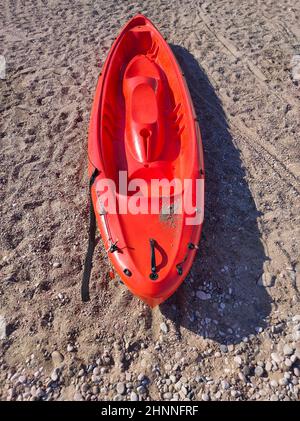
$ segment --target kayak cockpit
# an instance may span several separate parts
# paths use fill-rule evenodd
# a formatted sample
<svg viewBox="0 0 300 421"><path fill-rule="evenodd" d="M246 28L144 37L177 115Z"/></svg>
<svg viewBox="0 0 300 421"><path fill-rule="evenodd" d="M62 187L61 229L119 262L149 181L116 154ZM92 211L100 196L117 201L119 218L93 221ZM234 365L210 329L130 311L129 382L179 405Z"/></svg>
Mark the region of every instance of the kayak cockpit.
<svg viewBox="0 0 300 421"><path fill-rule="evenodd" d="M100 138L102 155L106 175L115 181L118 192L119 171L127 171L129 180L138 176L146 180L154 178L180 179L191 178L191 168L183 163L187 160L193 163L198 147L190 140L195 138L195 126L191 114L187 111L190 107L185 91L185 87L180 83L181 75L171 63L171 51L164 50L161 40L145 21L144 25L141 18L134 27L129 27L119 39L109 62L109 78L104 77L103 84L101 132Z"/></svg>

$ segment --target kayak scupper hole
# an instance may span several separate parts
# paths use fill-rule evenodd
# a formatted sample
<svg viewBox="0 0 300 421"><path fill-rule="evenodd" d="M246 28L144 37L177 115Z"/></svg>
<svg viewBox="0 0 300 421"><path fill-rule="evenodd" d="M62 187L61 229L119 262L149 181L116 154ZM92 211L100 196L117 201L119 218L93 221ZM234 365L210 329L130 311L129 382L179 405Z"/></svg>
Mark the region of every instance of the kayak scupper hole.
<svg viewBox="0 0 300 421"><path fill-rule="evenodd" d="M146 139L151 136L149 135L151 134L149 130L145 128L144 128L140 130L140 134L142 138Z"/></svg>
<svg viewBox="0 0 300 421"><path fill-rule="evenodd" d="M124 271L123 271L126 276L130 277L132 274L130 270L126 268L125 267Z"/></svg>

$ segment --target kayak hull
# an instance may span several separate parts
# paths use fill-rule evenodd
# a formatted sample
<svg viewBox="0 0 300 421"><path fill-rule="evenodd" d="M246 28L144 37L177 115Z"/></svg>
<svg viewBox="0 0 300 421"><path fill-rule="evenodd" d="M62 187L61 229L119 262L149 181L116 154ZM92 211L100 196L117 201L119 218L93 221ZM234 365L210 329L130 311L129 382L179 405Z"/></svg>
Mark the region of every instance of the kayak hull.
<svg viewBox="0 0 300 421"><path fill-rule="evenodd" d="M204 208L204 164L200 131L189 92L180 68L171 50L153 24L144 15L137 15L126 24L112 46L99 77L91 114L88 145L89 175L96 169L100 171L91 193L98 227L110 259L115 269L130 291L152 307L161 303L173 294L188 274L195 256L201 233ZM116 207L112 212L106 210L100 194L107 179L112 181ZM153 180L166 181L172 184L175 179L181 186L181 190L174 188L167 199L160 189L153 189ZM184 193L188 190L184 180L191 180L189 195L196 206L192 213L177 210L178 203L182 205ZM198 223L188 224L187 219L195 218ZM151 212L154 201L158 212ZM197 188L200 184L200 199ZM138 184L139 190L133 190Z"/></svg>

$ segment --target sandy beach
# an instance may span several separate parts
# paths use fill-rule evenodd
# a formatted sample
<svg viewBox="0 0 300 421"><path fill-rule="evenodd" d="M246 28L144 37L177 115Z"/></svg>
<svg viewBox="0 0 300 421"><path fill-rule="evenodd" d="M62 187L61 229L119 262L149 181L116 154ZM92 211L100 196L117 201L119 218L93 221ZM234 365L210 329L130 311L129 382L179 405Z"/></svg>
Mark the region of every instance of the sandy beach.
<svg viewBox="0 0 300 421"><path fill-rule="evenodd" d="M0 400L300 400L300 265L299 254L300 224L299 175L300 92L297 65L300 52L300 3L291 0L145 1L33 1L21 2L4 0L0 15L0 53L7 63L0 84L1 153L0 158L1 241L0 332ZM81 303L80 285L88 235L88 214L87 136L90 112L98 76L111 45L125 22L139 11L150 18L171 46L187 80L200 124L204 147L206 174L206 207L202 241L190 274L178 291L162 305L152 310L132 295L117 279L109 279L110 265L100 238L95 251L90 303Z"/></svg>

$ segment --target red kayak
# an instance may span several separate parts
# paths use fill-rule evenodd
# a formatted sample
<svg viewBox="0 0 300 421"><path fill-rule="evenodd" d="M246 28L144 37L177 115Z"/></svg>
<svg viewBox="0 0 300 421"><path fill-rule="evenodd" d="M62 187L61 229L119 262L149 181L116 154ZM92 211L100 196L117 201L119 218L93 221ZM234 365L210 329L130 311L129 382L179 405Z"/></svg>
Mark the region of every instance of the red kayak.
<svg viewBox="0 0 300 421"><path fill-rule="evenodd" d="M204 207L204 165L200 131L191 99L183 74L170 48L153 24L144 15L137 15L128 22L114 42L99 77L90 119L88 150L91 202L89 247L86 259L82 287L82 297L84 301L89 299L88 284L91 272L96 222L99 229L106 249L113 265L122 280L133 294L139 297L152 307L161 303L173 294L188 274L198 247L202 227ZM168 182L170 187L167 194Z"/></svg>

